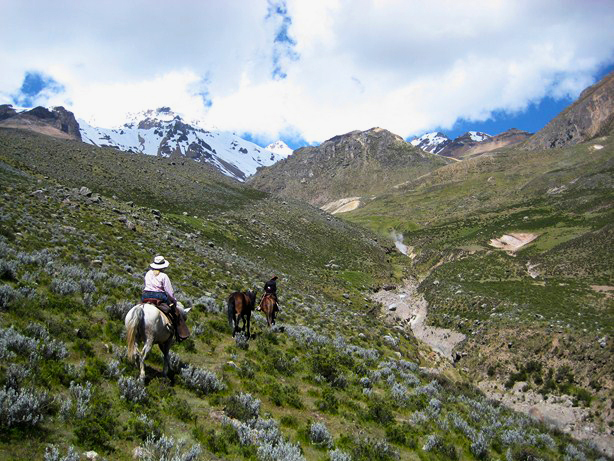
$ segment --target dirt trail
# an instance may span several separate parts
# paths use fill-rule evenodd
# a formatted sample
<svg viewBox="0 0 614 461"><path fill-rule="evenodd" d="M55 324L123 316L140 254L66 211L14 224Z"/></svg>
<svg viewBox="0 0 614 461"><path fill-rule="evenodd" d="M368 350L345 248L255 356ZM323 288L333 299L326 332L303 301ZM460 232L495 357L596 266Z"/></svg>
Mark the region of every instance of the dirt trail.
<svg viewBox="0 0 614 461"><path fill-rule="evenodd" d="M404 286L393 291L381 290L373 295L374 300L383 304L384 309L388 316L401 322L408 322L415 337L429 345L435 351L447 359L453 362L453 348L465 339L465 335L448 329L432 327L425 324L428 311L428 305L424 297L417 292L418 282L414 280L407 280Z"/></svg>

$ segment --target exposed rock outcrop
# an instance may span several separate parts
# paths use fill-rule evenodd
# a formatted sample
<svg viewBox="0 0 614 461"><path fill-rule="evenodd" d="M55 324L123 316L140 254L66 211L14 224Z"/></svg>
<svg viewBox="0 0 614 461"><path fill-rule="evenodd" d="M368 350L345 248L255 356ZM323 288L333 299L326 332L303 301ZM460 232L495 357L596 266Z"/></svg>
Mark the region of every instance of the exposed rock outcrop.
<svg viewBox="0 0 614 461"><path fill-rule="evenodd" d="M0 106L0 127L19 128L31 130L54 137L64 139L68 139L81 140L81 137L79 125L75 118L73 113L60 106L49 110L40 106L27 111L18 113L9 105Z"/></svg>
<svg viewBox="0 0 614 461"><path fill-rule="evenodd" d="M596 84L583 91L577 101L569 107L528 140L523 147L528 150L534 150L556 148L577 144L599 136L607 135L614 130L614 71Z"/></svg>
<svg viewBox="0 0 614 461"><path fill-rule="evenodd" d="M405 141L399 136L381 128L373 128L366 131L355 131L334 137L315 147L307 147L295 150L292 155L270 167L259 170L248 182L253 187L266 191L307 201L318 206L349 197L374 195L387 190L390 186L408 178L420 176L450 162L450 160L421 151Z"/></svg>

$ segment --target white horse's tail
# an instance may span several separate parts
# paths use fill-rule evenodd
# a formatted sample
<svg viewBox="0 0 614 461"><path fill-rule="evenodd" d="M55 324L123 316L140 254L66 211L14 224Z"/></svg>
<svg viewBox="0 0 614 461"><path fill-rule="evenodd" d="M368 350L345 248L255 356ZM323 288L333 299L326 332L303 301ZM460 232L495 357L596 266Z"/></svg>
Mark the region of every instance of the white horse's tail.
<svg viewBox="0 0 614 461"><path fill-rule="evenodd" d="M135 356L136 350L136 343L139 331L139 329L144 322L144 315L143 306L144 305L140 304L135 306L131 312L129 313L130 317L126 322L127 330L127 350L128 358L132 360Z"/></svg>

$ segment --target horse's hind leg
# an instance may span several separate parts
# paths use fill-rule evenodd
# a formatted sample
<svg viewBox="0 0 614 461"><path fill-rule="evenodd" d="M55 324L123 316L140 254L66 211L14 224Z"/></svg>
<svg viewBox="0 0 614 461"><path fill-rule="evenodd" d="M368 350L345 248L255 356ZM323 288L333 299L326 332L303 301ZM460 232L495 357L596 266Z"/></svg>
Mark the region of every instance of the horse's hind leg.
<svg viewBox="0 0 614 461"><path fill-rule="evenodd" d="M171 341L169 339L169 341L159 344L160 350L162 351L164 360L163 363L163 376L167 376L170 366L169 350L170 350Z"/></svg>
<svg viewBox="0 0 614 461"><path fill-rule="evenodd" d="M147 355L153 346L153 340L148 338L146 340L139 358L140 360L140 378L143 382L145 378L145 359Z"/></svg>

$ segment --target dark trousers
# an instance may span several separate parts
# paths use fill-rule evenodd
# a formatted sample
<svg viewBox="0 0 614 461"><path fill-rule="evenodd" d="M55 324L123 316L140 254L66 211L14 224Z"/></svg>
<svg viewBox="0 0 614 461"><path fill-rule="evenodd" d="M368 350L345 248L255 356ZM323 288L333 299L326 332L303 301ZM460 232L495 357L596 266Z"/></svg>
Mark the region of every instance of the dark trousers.
<svg viewBox="0 0 614 461"><path fill-rule="evenodd" d="M167 294L165 292L143 291L142 296L142 301L147 298L159 299L160 300L166 304L170 305L169 299Z"/></svg>

